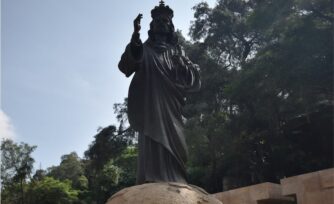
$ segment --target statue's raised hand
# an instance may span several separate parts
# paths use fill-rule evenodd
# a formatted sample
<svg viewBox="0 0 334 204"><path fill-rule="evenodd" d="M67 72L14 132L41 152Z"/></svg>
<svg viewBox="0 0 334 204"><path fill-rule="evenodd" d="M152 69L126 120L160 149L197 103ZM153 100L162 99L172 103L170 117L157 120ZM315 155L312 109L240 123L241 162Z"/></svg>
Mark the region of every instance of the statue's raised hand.
<svg viewBox="0 0 334 204"><path fill-rule="evenodd" d="M135 33L139 33L139 32L141 28L141 24L140 26L141 20L143 17L143 15L142 14L138 14L138 15L134 21L134 31Z"/></svg>

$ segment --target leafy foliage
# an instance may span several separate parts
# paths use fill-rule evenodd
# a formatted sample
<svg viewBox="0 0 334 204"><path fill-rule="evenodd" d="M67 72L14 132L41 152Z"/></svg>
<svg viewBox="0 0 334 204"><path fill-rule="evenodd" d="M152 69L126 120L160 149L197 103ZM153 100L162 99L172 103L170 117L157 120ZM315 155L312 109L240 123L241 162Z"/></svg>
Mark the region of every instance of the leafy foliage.
<svg viewBox="0 0 334 204"><path fill-rule="evenodd" d="M88 186L87 179L84 175L84 167L81 161L81 160L75 152L72 152L71 154L65 155L62 156L60 165L55 167L51 167L47 170L49 171L48 176L49 176L62 181L66 180L70 180L72 183L73 188L77 189L86 190Z"/></svg>
<svg viewBox="0 0 334 204"><path fill-rule="evenodd" d="M25 201L25 196L24 189L27 178L31 175L33 167L34 160L31 156L31 154L36 148L36 146L30 146L25 143L18 144L8 139L1 142L1 170L2 190L7 191L5 190L10 190L13 192L8 194L4 193L3 200L20 200L23 204Z"/></svg>
<svg viewBox="0 0 334 204"><path fill-rule="evenodd" d="M79 192L78 191L73 189L69 180L60 181L55 179L51 177L45 177L41 180L36 182L31 182L30 185L28 192L29 197L28 198L27 203L36 204L56 204L60 203L65 204L70 204L74 203L78 200L78 196Z"/></svg>
<svg viewBox="0 0 334 204"><path fill-rule="evenodd" d="M133 129L129 127L127 120L127 99L125 99L124 103L114 105L115 114L119 122L119 127L113 126L109 126L100 130L94 140L85 153L85 173L88 179L88 183L92 200L98 203L105 203L112 193L113 194L122 188L135 183L135 172L137 154L132 145L134 141L134 133Z"/></svg>
<svg viewBox="0 0 334 204"><path fill-rule="evenodd" d="M328 122L333 115L333 13L330 0L315 1L297 0L280 1L262 0L219 0L214 8L209 8L205 2L195 6L195 19L190 31L194 44L187 47L192 60L199 63L202 70L202 91L191 97L187 110L192 114L187 124L191 158L190 166L192 182L201 184L211 192L267 181L276 181L283 177L333 166L333 148L327 144L332 144L333 124ZM208 152L201 157L200 152Z"/></svg>
<svg viewBox="0 0 334 204"><path fill-rule="evenodd" d="M36 148L36 146L30 146L25 143L17 144L8 139L3 141L1 145L1 149L2 153L1 158L2 163L1 168L1 173L2 179L5 183L23 181L31 174L33 166L34 160L31 156L31 154Z"/></svg>

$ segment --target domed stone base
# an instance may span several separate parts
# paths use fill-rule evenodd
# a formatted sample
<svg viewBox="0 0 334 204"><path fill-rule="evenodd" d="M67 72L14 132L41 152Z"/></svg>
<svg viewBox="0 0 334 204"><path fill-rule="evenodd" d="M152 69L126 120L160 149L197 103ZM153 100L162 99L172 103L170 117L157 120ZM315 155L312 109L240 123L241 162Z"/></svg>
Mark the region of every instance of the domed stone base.
<svg viewBox="0 0 334 204"><path fill-rule="evenodd" d="M107 202L107 204L223 204L218 200L210 195L202 189L198 187L184 184L176 183L146 183L148 184L139 185L123 189L112 196Z"/></svg>

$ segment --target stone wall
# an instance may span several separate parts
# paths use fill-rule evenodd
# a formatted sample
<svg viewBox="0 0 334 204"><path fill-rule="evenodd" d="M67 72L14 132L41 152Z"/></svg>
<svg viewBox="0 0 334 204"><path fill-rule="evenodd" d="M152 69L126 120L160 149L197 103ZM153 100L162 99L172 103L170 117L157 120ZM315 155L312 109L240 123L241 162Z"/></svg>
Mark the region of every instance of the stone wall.
<svg viewBox="0 0 334 204"><path fill-rule="evenodd" d="M214 196L225 204L334 204L334 168L315 172L282 179L279 184L269 183L264 183L246 187L236 189L214 194Z"/></svg>
<svg viewBox="0 0 334 204"><path fill-rule="evenodd" d="M298 204L334 204L334 169L328 169L320 171L287 178L281 180L282 191L282 195L287 196L292 196L296 198Z"/></svg>

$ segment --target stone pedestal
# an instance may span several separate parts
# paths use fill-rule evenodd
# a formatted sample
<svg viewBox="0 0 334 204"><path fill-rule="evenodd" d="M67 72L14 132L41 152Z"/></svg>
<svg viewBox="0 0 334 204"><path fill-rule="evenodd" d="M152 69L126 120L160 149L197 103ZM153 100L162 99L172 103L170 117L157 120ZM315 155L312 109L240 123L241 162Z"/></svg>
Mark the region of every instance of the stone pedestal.
<svg viewBox="0 0 334 204"><path fill-rule="evenodd" d="M177 183L148 183L141 185L135 186L123 189L112 196L107 202L107 204L223 204L218 200L204 191L204 190L198 187L194 186Z"/></svg>
<svg viewBox="0 0 334 204"><path fill-rule="evenodd" d="M282 193L285 196L297 197L297 204L334 204L334 169L327 169L321 171L305 174L287 178L281 180L281 185L283 190Z"/></svg>
<svg viewBox="0 0 334 204"><path fill-rule="evenodd" d="M280 184L268 183L261 183L263 184L254 185L236 189L227 191L220 193L214 194L215 197L224 203L229 204L294 204L294 199L282 196L282 190Z"/></svg>

